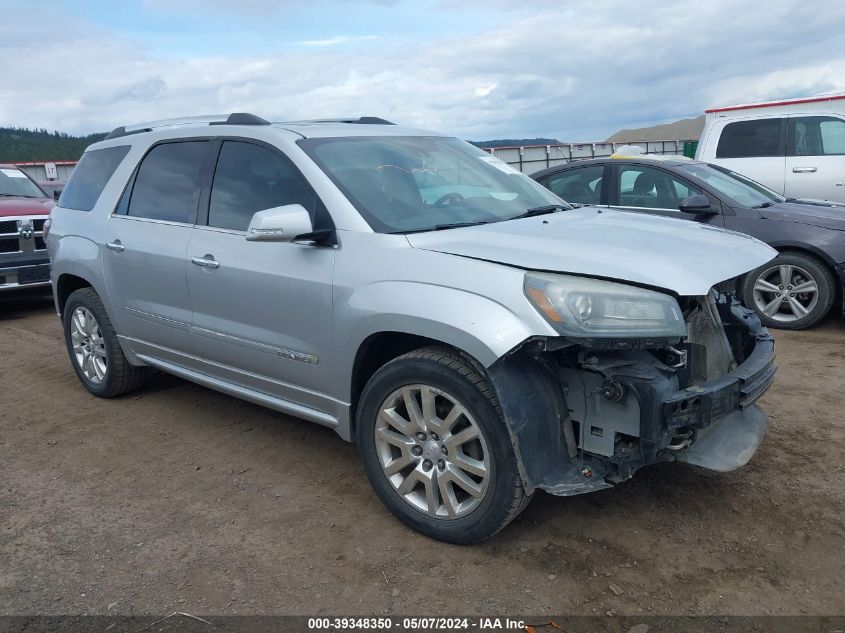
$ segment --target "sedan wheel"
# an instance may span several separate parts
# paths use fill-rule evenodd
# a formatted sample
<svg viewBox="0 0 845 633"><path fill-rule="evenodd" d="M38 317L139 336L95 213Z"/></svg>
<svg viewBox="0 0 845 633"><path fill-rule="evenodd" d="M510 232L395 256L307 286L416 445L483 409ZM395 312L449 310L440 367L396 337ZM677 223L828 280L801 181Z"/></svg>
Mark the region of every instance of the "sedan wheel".
<svg viewBox="0 0 845 633"><path fill-rule="evenodd" d="M742 282L740 289L743 302L746 306L755 310L765 326L777 328L798 330L810 327L822 319L829 311L836 297L836 285L832 272L825 263L808 254L797 252L783 252L772 261L747 275Z"/></svg>
<svg viewBox="0 0 845 633"><path fill-rule="evenodd" d="M777 322L790 322L805 318L816 308L819 300L819 286L815 278L805 269L799 266L785 263L768 267L756 279L753 292L755 307L762 313Z"/></svg>
<svg viewBox="0 0 845 633"><path fill-rule="evenodd" d="M398 494L410 505L432 517L452 519L464 516L476 509L486 495L490 465L489 454L483 433L465 407L451 394L428 385L418 384L403 387L393 392L382 404L378 421L375 427L375 441L382 470Z"/></svg>
<svg viewBox="0 0 845 633"><path fill-rule="evenodd" d="M85 306L78 306L73 311L71 317L71 341L74 358L81 372L94 384L102 383L106 375L108 367L105 343L98 322L92 313Z"/></svg>

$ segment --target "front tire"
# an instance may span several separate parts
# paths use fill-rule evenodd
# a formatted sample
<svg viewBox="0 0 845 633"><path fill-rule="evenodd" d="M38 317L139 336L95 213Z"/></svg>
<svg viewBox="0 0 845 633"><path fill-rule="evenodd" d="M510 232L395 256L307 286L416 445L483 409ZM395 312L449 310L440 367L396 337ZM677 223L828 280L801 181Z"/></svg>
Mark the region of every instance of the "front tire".
<svg viewBox="0 0 845 633"><path fill-rule="evenodd" d="M63 312L63 326L66 344L71 363L81 383L93 395L104 398L112 398L137 388L143 383L146 368L133 366L126 359L108 315L100 298L92 288L83 288L73 292L66 301Z"/></svg>
<svg viewBox="0 0 845 633"><path fill-rule="evenodd" d="M357 413L357 442L365 471L376 493L388 509L408 526L433 538L457 544L474 543L490 537L514 519L529 501L518 472L516 459L496 397L486 379L468 359L446 348L427 347L400 356L378 370L363 390Z"/></svg>
<svg viewBox="0 0 845 633"><path fill-rule="evenodd" d="M757 313L764 325L768 327L792 330L806 329L818 323L829 311L835 299L836 291L833 275L823 263L814 257L802 253L784 252L770 262L748 274L742 284L743 303Z"/></svg>

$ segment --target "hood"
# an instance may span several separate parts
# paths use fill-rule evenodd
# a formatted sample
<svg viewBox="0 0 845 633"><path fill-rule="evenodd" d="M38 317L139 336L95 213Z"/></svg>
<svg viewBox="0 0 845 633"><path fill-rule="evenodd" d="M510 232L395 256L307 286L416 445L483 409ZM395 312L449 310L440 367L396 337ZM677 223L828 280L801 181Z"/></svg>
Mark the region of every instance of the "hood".
<svg viewBox="0 0 845 633"><path fill-rule="evenodd" d="M777 203L770 207L759 209L761 216L767 219L785 221L811 225L837 230L845 230L845 205L837 205L830 203L820 204L792 202Z"/></svg>
<svg viewBox="0 0 845 633"><path fill-rule="evenodd" d="M775 250L750 236L685 220L586 207L536 217L477 226L407 235L409 242L416 248L474 258L528 269L584 275L631 282L670 290L682 296L704 295L717 283L734 277L766 263L778 254Z"/></svg>
<svg viewBox="0 0 845 633"><path fill-rule="evenodd" d="M48 198L18 198L0 197L0 217L36 215L48 215L50 211L55 205L54 201Z"/></svg>

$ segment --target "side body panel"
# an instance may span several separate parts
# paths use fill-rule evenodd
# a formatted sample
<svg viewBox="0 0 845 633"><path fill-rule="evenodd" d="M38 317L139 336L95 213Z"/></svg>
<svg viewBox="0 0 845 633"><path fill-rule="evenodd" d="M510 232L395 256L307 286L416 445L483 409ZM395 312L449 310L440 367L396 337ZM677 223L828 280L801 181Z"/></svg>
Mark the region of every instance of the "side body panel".
<svg viewBox="0 0 845 633"><path fill-rule="evenodd" d="M193 312L193 333L205 359L230 368L230 378L243 386L306 406L330 411L334 403L326 394L330 389L328 377L335 363L335 349L332 333L332 274L336 252L334 248L303 244L246 241L245 233L197 226L192 233L188 249L188 281ZM190 263L195 257L218 261L218 268L201 267Z"/></svg>

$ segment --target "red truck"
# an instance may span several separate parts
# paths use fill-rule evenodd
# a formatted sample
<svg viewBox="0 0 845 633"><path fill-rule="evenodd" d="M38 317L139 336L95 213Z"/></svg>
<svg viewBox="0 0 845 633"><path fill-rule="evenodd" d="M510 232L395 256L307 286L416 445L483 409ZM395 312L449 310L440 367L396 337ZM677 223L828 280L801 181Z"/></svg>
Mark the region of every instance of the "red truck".
<svg viewBox="0 0 845 633"><path fill-rule="evenodd" d="M26 288L47 287L50 283L50 266L43 233L44 226L54 202L40 187L21 170L11 164L0 164L0 293Z"/></svg>

